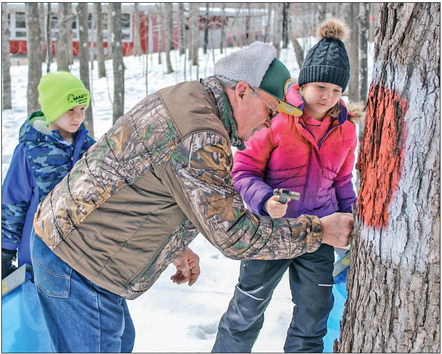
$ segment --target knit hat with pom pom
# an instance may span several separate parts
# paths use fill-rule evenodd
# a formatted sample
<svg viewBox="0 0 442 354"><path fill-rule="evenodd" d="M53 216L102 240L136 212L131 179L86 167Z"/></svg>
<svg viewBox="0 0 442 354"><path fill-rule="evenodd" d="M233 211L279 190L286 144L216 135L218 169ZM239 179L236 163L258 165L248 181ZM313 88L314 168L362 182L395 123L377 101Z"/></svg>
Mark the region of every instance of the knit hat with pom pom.
<svg viewBox="0 0 442 354"><path fill-rule="evenodd" d="M346 89L350 75L350 65L348 55L344 44L342 40L345 38L346 29L343 23L334 19L325 22L320 26L318 32L321 39L315 46L311 48L307 54L299 75L298 84L301 85L311 82L323 82L335 84L343 88L343 92Z"/></svg>

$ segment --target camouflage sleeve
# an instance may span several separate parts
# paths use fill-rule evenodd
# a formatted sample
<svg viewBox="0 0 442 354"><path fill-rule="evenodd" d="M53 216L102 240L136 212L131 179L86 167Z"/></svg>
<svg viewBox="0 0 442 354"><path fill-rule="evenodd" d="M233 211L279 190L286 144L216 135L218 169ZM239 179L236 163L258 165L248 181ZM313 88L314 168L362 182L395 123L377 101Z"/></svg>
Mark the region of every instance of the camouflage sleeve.
<svg viewBox="0 0 442 354"><path fill-rule="evenodd" d="M195 133L185 138L174 152L170 161L171 167L182 190L187 206L183 206L183 210L191 208L193 215L206 238L226 256L236 259L286 259L295 257L307 252L313 252L320 247L322 235L322 227L318 217L301 215L298 219L272 219L268 217L260 217L246 210L240 196L233 187L230 175L232 160L232 155L228 141L218 133L209 131ZM191 220L192 216L188 215Z"/></svg>
<svg viewBox="0 0 442 354"><path fill-rule="evenodd" d="M11 248L12 245L18 245L21 241L21 237L27 212L29 206L28 202L23 201L13 204L2 204L2 241L3 245L9 244L6 248Z"/></svg>

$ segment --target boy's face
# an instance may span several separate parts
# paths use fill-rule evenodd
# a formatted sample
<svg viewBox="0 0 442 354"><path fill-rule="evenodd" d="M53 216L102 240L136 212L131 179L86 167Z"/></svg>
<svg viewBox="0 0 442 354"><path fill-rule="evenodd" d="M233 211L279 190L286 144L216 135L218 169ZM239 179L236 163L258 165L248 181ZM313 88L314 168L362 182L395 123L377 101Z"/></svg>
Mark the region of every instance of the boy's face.
<svg viewBox="0 0 442 354"><path fill-rule="evenodd" d="M59 130L60 134L64 139L69 141L72 140L73 134L76 133L80 126L83 122L85 118L86 105L80 105L73 108L66 112L59 118L53 122L48 125L51 130Z"/></svg>

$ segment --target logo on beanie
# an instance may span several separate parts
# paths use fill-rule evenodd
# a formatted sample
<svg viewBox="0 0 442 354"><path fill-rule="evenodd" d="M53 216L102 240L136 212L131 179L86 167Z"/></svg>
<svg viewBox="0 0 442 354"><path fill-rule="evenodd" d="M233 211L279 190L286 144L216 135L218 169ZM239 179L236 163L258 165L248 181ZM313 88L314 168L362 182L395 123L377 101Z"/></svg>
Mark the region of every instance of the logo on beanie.
<svg viewBox="0 0 442 354"><path fill-rule="evenodd" d="M77 105L86 104L88 99L88 94L80 94L78 95L70 94L68 95L67 96L67 102L71 104L73 103Z"/></svg>

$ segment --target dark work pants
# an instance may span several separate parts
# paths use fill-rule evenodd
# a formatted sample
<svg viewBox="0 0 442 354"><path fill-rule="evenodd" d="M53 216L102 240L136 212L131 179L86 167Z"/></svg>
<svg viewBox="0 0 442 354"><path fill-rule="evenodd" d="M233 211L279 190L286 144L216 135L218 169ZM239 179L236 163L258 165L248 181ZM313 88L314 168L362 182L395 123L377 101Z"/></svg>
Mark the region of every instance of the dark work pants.
<svg viewBox="0 0 442 354"><path fill-rule="evenodd" d="M242 261L239 279L232 299L226 312L221 318L215 343L212 352L250 352L262 327L264 319L264 313L271 299L274 290L288 267L292 299L294 304L292 320L288 330L284 348L284 352L323 352L323 338L326 334L328 317L333 305L333 293L332 295L334 251L333 247L323 244L316 252L308 253L291 260L276 260L272 261L254 260Z"/></svg>

